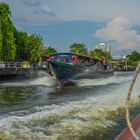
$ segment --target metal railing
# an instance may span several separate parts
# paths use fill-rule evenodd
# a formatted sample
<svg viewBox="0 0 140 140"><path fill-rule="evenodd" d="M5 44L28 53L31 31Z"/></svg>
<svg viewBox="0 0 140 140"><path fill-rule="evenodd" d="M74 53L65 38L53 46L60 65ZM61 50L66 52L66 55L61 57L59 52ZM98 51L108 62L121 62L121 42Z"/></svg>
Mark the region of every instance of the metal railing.
<svg viewBox="0 0 140 140"><path fill-rule="evenodd" d="M28 64L24 64L21 62L6 62L4 63L0 63L0 69L5 68L34 68L32 69L37 68L46 68L46 63L39 63L41 64L37 63Z"/></svg>

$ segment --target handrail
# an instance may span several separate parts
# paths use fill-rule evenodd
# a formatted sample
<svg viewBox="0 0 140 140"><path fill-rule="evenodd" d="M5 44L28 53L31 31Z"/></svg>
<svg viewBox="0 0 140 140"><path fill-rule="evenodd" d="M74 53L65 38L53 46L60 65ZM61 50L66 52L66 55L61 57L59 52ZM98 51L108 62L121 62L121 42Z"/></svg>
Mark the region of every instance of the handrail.
<svg viewBox="0 0 140 140"><path fill-rule="evenodd" d="M37 63L27 64L28 65L21 63L23 62L7 62L3 63L0 63L0 68L44 68L45 65L46 67L46 63L40 63L42 64Z"/></svg>

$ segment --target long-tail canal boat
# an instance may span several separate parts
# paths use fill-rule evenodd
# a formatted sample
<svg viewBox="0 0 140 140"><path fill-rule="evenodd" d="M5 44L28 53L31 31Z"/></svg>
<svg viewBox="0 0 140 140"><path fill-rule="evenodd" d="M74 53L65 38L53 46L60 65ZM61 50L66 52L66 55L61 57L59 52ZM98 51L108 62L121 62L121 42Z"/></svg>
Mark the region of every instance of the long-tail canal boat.
<svg viewBox="0 0 140 140"><path fill-rule="evenodd" d="M50 58L48 61L48 70L50 74L51 75L55 77L61 84L66 82L66 83L72 80L83 78L95 78L108 77L108 76L113 74L113 71L111 63L108 61L105 62L99 59L93 58L86 56L72 53L68 52L70 53L58 53L52 54L51 53Z"/></svg>

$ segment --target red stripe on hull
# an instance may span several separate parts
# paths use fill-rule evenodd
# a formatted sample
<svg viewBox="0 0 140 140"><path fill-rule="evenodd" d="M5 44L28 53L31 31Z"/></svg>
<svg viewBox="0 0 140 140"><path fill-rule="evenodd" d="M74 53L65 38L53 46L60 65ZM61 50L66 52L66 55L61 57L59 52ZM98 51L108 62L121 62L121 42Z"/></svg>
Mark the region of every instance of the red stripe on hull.
<svg viewBox="0 0 140 140"><path fill-rule="evenodd" d="M128 127L124 129L115 139L116 140L130 140L132 138L132 134ZM132 126L135 132L136 130L137 132L138 127L139 129L140 123L140 113L133 119L132 124Z"/></svg>

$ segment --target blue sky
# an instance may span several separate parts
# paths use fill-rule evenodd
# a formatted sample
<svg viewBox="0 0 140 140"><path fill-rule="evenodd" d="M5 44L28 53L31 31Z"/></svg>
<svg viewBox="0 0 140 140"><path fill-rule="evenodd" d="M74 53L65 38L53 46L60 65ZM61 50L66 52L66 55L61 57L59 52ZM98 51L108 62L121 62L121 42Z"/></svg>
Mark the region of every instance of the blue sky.
<svg viewBox="0 0 140 140"><path fill-rule="evenodd" d="M63 51L67 51L70 44L75 43L85 43L89 50L94 49L95 45L101 42L111 43L114 52L127 52L127 50L140 50L140 20L139 16L140 10L140 0L0 0L0 2L5 2L9 4L12 12L12 19L18 30L22 31L26 31L31 34L34 33L38 33L43 36L44 44L47 46L53 46Z"/></svg>

